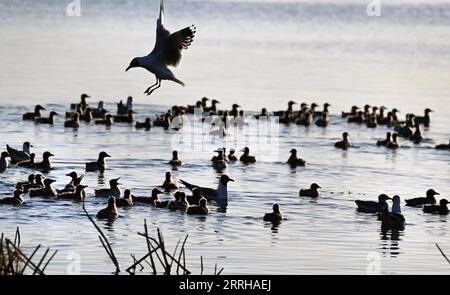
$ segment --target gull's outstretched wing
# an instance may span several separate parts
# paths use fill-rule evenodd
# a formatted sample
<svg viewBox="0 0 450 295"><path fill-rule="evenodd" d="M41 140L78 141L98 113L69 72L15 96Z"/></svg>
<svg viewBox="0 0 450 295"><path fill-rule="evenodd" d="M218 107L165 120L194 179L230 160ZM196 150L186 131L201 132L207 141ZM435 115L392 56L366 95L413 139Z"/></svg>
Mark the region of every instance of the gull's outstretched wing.
<svg viewBox="0 0 450 295"><path fill-rule="evenodd" d="M196 28L193 25L173 33L166 38L160 53L160 59L164 64L174 66L178 65L182 57L181 52L182 49L187 49L192 43Z"/></svg>
<svg viewBox="0 0 450 295"><path fill-rule="evenodd" d="M150 54L156 54L161 51L161 50L166 39L170 34L170 32L166 29L165 28L163 24L164 6L164 0L160 0L160 12L158 20L157 18L156 35L156 39L155 43L154 48Z"/></svg>

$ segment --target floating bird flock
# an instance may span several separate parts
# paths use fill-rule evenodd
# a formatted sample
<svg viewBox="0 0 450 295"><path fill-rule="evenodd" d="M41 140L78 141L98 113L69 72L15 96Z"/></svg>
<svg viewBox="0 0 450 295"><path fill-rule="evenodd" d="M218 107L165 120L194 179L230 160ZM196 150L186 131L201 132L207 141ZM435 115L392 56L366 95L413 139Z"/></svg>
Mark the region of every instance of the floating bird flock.
<svg viewBox="0 0 450 295"><path fill-rule="evenodd" d="M172 211L179 211L194 215L206 215L210 213L208 201L225 207L228 203L228 183L235 181L225 174L220 177L217 188L202 187L183 180L173 180L171 173L167 172L161 190L153 188L150 197L134 196L129 188L125 190L123 196L120 187L119 178L110 179L108 188L94 189L94 196L108 199L106 208L98 211L97 218L114 219L119 216L118 208L134 206L138 204L150 205L156 208L166 208ZM342 112L341 116L349 123L366 124L368 128L377 128L384 125L395 130L386 132L386 138L378 140L374 144L392 149L401 148L398 138L402 137L420 145L423 139L419 126L430 127L432 109L426 108L422 117L407 113L404 121L400 121L396 115L400 112L395 108L385 114L387 108L365 105L362 112L357 106L352 106L350 112ZM153 120L147 116L143 122L136 122L135 128L149 130L153 127L162 127L166 129L179 130L183 127L183 115L194 113L196 108L207 115L202 121L218 126L217 132L209 132L213 135L226 135L226 128L230 125L240 127L245 125L244 112L238 104L233 104L231 110L218 110L219 100L204 97L193 105L181 106L174 106L165 113L157 114ZM39 173L30 174L27 180L17 183L12 197L0 199L0 204L19 205L24 203L23 195L28 193L30 197L40 197L81 201L85 199L87 186L80 183L86 175L78 175L75 170L67 174L71 181L62 189L58 190L53 187L55 180L46 177ZM108 129L117 124L130 124L134 122L133 98L128 96L126 105L121 100L117 105L117 113L114 115L104 108L104 101L99 101L96 108L91 108L86 100L91 96L82 93L80 102L71 104L71 111L66 113L65 128L79 128L83 126L82 122L88 124L92 122L96 125L105 125ZM313 125L325 128L332 123L329 111L330 104L325 103L322 111L317 111L318 104L301 103L298 111L294 110L295 101L289 101L287 110L269 112L265 107L254 118L259 120L273 116L279 116L279 122L286 125L293 124L309 127ZM356 200L357 210L364 213L377 214L383 227L402 228L407 224L400 208L400 198L397 194L392 199L385 194L379 194L378 201ZM28 142L24 142L21 150L6 145L6 151L1 153L0 164L0 173L11 167L8 158L12 165L33 170L37 172L48 173L53 169L50 159L54 155L48 151L44 152L40 162L35 162L35 154L30 151L32 145ZM221 171L226 169L228 163L240 162L244 164L257 164L256 156L251 155L249 147L243 147L241 156L237 156L234 149L230 149L228 156L225 147L214 150L218 154L211 159L213 169ZM441 199L438 204L434 196L440 194L429 188L424 197L405 200L407 206L421 207L424 213L448 214L447 199ZM23 114L22 119L42 124L54 125L57 112L50 111L48 117L41 117L41 111L47 110L40 105L36 105L33 112ZM104 151L100 151L97 161L85 163L85 171L103 173L107 170L106 159L111 156ZM298 157L298 149L292 148L286 163L293 168L305 166L306 161ZM273 204L273 212L264 215L263 220L278 224L283 220L279 204ZM320 198L319 185L314 182L308 189L300 188L299 197ZM353 147L348 132L344 132L341 140L333 144L337 148L345 150ZM179 153L175 149L168 164L175 167L185 164L179 159ZM173 193L174 199L167 201L160 200L159 195ZM436 145L436 150L450 150L450 143ZM158 31L165 30L162 24L163 7L161 3L160 26ZM192 195L186 195L177 183L192 191ZM155 49L162 50L162 41L157 39ZM389 211L388 199L393 201L392 209ZM206 104L211 101L210 107Z"/></svg>

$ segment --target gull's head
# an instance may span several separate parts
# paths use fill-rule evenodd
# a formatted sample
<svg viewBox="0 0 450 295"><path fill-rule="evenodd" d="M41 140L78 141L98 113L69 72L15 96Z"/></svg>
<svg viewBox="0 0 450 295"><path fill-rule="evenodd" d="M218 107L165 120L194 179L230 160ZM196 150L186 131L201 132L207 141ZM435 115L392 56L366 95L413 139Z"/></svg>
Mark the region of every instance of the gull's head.
<svg viewBox="0 0 450 295"><path fill-rule="evenodd" d="M130 63L130 64L125 71L127 71L132 68L138 67L140 66L139 62L137 58L134 58Z"/></svg>

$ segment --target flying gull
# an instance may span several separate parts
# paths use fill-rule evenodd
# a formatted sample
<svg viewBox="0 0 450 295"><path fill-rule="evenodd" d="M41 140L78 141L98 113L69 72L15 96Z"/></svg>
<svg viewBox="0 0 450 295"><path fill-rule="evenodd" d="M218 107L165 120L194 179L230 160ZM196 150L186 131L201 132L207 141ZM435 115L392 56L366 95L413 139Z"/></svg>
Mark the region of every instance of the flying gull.
<svg viewBox="0 0 450 295"><path fill-rule="evenodd" d="M126 71L128 71L130 68L141 67L154 74L156 78L156 82L143 93L149 95L161 86L161 80L171 80L183 86L186 84L180 80L179 81L168 67L169 66L176 67L180 62L182 57L181 52L182 49L187 49L192 43L196 27L192 25L171 34L163 25L164 1L161 0L160 5L160 13L157 21L156 36L156 41L153 49L150 54L144 57L137 57L132 60Z"/></svg>

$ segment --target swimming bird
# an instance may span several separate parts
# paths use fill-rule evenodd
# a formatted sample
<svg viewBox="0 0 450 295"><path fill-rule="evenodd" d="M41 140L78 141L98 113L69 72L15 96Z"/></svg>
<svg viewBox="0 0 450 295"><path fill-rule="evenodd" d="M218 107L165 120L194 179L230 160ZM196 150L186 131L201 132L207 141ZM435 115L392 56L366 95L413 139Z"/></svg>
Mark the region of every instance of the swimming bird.
<svg viewBox="0 0 450 295"><path fill-rule="evenodd" d="M226 175L222 175L219 180L218 186L217 189L201 187L200 186L191 184L185 181L180 179L180 182L187 188L192 191L196 188L200 189L204 197L208 200L213 200L223 204L227 204L228 199L228 195L227 186L228 182L234 182L234 180L230 178Z"/></svg>
<svg viewBox="0 0 450 295"><path fill-rule="evenodd" d="M127 99L127 103L124 105L122 101L122 99L117 105L117 115L127 115L128 111L133 109L133 99L130 95ZM117 203L117 200L116 201Z"/></svg>
<svg viewBox="0 0 450 295"><path fill-rule="evenodd" d="M186 113L190 114L194 114L197 109L200 115L201 114L204 112L204 109L202 105L202 100L201 102L200 100L196 102L195 105L187 105L186 109Z"/></svg>
<svg viewBox="0 0 450 295"><path fill-rule="evenodd" d="M22 150L18 150L11 147L7 144L6 147L8 152L10 156L11 162L13 164L30 159L30 147L32 147L32 145L28 141L23 143L23 145Z"/></svg>
<svg viewBox="0 0 450 295"><path fill-rule="evenodd" d="M103 151L99 153L99 156L96 162L89 162L85 164L85 168L86 172L93 172L98 171L101 173L103 173L106 169L106 163L105 158L110 157L112 157L110 155Z"/></svg>
<svg viewBox="0 0 450 295"><path fill-rule="evenodd" d="M359 111L355 114L357 115L349 116L347 118L347 122L350 123L355 123L362 124L364 121L364 113L361 111Z"/></svg>
<svg viewBox="0 0 450 295"><path fill-rule="evenodd" d="M177 79L168 66L172 66L176 67L180 62L182 57L181 52L182 49L187 49L192 43L196 28L193 25L171 34L163 25L164 4L163 0L161 0L159 17L157 21L156 36L156 40L154 48L150 54L144 57L137 57L132 60L126 70L127 72L130 68L141 67L154 74L156 78L156 83L148 88L144 93L145 94L149 95L161 86L161 80L171 80L183 86L186 85L181 80Z"/></svg>
<svg viewBox="0 0 450 295"><path fill-rule="evenodd" d="M368 213L379 213L384 210L388 209L388 205L386 201L391 198L384 194L380 194L378 197L378 202L373 201L355 200L356 206L357 204L357 210L361 212Z"/></svg>
<svg viewBox="0 0 450 295"><path fill-rule="evenodd" d="M29 158L28 160L24 160L17 163L18 168L19 167L32 168L35 164L35 154L33 153L31 153Z"/></svg>
<svg viewBox="0 0 450 295"><path fill-rule="evenodd" d="M20 181L16 183L15 188L20 190L25 193L29 192L28 191L28 187L31 185L35 184L35 174L31 174L27 177L27 181Z"/></svg>
<svg viewBox="0 0 450 295"><path fill-rule="evenodd" d="M275 223L280 223L283 219L283 217L280 211L279 205L277 204L273 204L272 209L273 207L273 212L269 213L267 213L263 216L263 220L266 221L267 221L277 224Z"/></svg>
<svg viewBox="0 0 450 295"><path fill-rule="evenodd" d="M10 205L19 206L23 204L24 200L22 197L23 191L16 189L13 193L13 197L8 197L1 199L0 200L0 204L6 205Z"/></svg>
<svg viewBox="0 0 450 295"><path fill-rule="evenodd" d="M385 118L384 113L385 109L386 110L388 109L384 106L380 106L379 110L379 114L378 115L374 114L375 115L378 122L379 124L379 121L384 119Z"/></svg>
<svg viewBox="0 0 450 295"><path fill-rule="evenodd" d="M67 119L71 119L73 118L75 114L77 114L81 117L84 113L84 109L83 109L82 105L78 105L76 108L76 110L72 112L66 112L65 114L65 118Z"/></svg>
<svg viewBox="0 0 450 295"><path fill-rule="evenodd" d="M187 199L186 193L182 192L178 195L180 196L180 200L178 204L179 208L182 212L186 212L190 205Z"/></svg>
<svg viewBox="0 0 450 295"><path fill-rule="evenodd" d="M200 200L200 199L204 197L200 188L193 188L192 191L192 195L190 196L186 196L186 199L190 205L191 204L198 205Z"/></svg>
<svg viewBox="0 0 450 295"><path fill-rule="evenodd" d="M163 115L165 116L157 116L154 122L153 121L153 126L158 127L163 127L164 129L168 129L171 125L171 117L170 113L167 113Z"/></svg>
<svg viewBox="0 0 450 295"><path fill-rule="evenodd" d="M29 190L33 189L37 189L44 188L44 182L43 184L44 177L40 174L35 174L34 178L34 182L29 182L28 184L22 185L22 187L17 189L21 189L21 190L26 193L30 191Z"/></svg>
<svg viewBox="0 0 450 295"><path fill-rule="evenodd" d="M169 201L167 208L172 211L175 211L179 209L179 205L181 198L182 197L180 197L182 193L181 191L176 191L174 195L175 200L173 200Z"/></svg>
<svg viewBox="0 0 450 295"><path fill-rule="evenodd" d="M321 188L318 184L314 183L313 182L310 186L310 189L300 189L299 194L299 196L303 196L308 197L315 198L319 197L320 194L318 189Z"/></svg>
<svg viewBox="0 0 450 295"><path fill-rule="evenodd" d="M400 147L398 140L398 134L396 133L395 132L392 136L392 140L388 143L387 143L386 147L387 147L391 149L396 149Z"/></svg>
<svg viewBox="0 0 450 295"><path fill-rule="evenodd" d="M9 156L8 152L5 152L5 151L1 153L0 158L0 173L5 171L9 166L7 158L9 158Z"/></svg>
<svg viewBox="0 0 450 295"><path fill-rule="evenodd" d="M304 160L297 157L297 151L295 148L290 150L290 156L288 160L287 161L287 165L288 163L291 167L304 166L306 162Z"/></svg>
<svg viewBox="0 0 450 295"><path fill-rule="evenodd" d="M154 202L156 199L160 199L158 197L159 194L163 194L165 193L159 190L160 189L154 188L151 193L151 197L138 197L132 196L132 199L133 203L141 203L154 205Z"/></svg>
<svg viewBox="0 0 450 295"><path fill-rule="evenodd" d="M73 118L66 121L65 120L64 127L67 128L79 128L80 124L80 115L77 113L76 112L73 116Z"/></svg>
<svg viewBox="0 0 450 295"><path fill-rule="evenodd" d="M131 190L127 189L124 192L124 196L125 197L116 199L116 206L119 207L131 207L133 206L133 202L132 197Z"/></svg>
<svg viewBox="0 0 450 295"><path fill-rule="evenodd" d="M98 107L93 109L92 112L93 110L92 114L93 118L100 119L104 119L106 115L109 112L105 109L104 108L104 103L103 101L99 101L98 103Z"/></svg>
<svg viewBox="0 0 450 295"><path fill-rule="evenodd" d="M148 117L146 117L144 122L136 122L135 127L137 129L143 129L150 130L151 128L152 123L150 118Z"/></svg>
<svg viewBox="0 0 450 295"><path fill-rule="evenodd" d="M207 205L207 200L206 198L202 198L199 203L199 205L191 205L186 209L186 213L190 215L208 215L210 210L209 209Z"/></svg>
<svg viewBox="0 0 450 295"><path fill-rule="evenodd" d="M377 118L376 115L371 115L369 118L369 119L366 125L369 128L377 128L378 126Z"/></svg>
<svg viewBox="0 0 450 295"><path fill-rule="evenodd" d="M132 114L136 112L130 109L127 113L126 115L119 115L112 117L114 118L114 122L119 123L132 123L134 119Z"/></svg>
<svg viewBox="0 0 450 295"><path fill-rule="evenodd" d="M379 118L378 120L378 124L381 125L387 125L387 127L392 127L394 124L393 114L392 112L388 112L387 116L382 118Z"/></svg>
<svg viewBox="0 0 450 295"><path fill-rule="evenodd" d="M44 181L44 187L42 188L30 189L29 192L29 196L32 197L38 196L47 197L53 197L57 196L57 194L56 190L52 187L52 183L56 182L54 181L56 180L46 178Z"/></svg>
<svg viewBox="0 0 450 295"><path fill-rule="evenodd" d="M58 194L63 193L69 192L73 192L76 188L81 182L84 177L84 175L78 176L78 174L74 171L71 172L65 175L71 178L71 181L66 185L64 189L60 190L58 190Z"/></svg>
<svg viewBox="0 0 450 295"><path fill-rule="evenodd" d="M328 112L323 112L322 116L315 122L315 125L319 127L327 127L330 121Z"/></svg>
<svg viewBox="0 0 450 295"><path fill-rule="evenodd" d="M234 149L230 149L229 153L227 157L228 161L233 162L237 161L238 159L235 154L235 150Z"/></svg>
<svg viewBox="0 0 450 295"><path fill-rule="evenodd" d="M46 173L53 169L50 159L50 157L54 157L55 156L51 153L47 151L43 153L43 158L42 162L38 162L36 163L32 166L30 168L41 171L41 172Z"/></svg>
<svg viewBox="0 0 450 295"><path fill-rule="evenodd" d="M204 107L203 110L204 112L208 112L212 111L212 112L216 113L218 112L217 108L217 104L221 103L218 100L214 99L212 99L211 102L211 106L209 107Z"/></svg>
<svg viewBox="0 0 450 295"><path fill-rule="evenodd" d="M172 153L172 158L169 162L170 165L175 166L180 166L182 165L182 161L178 158L178 151L176 150L175 149Z"/></svg>
<svg viewBox="0 0 450 295"><path fill-rule="evenodd" d="M59 116L57 115L59 114L54 111L51 111L48 118L42 117L35 118L35 123L44 124L46 124L53 125L55 121L54 118L55 116Z"/></svg>
<svg viewBox="0 0 450 295"><path fill-rule="evenodd" d="M213 152L217 152L219 154L211 159L213 168L217 170L222 170L226 168L227 166L227 161L225 160L224 149L218 149Z"/></svg>
<svg viewBox="0 0 450 295"><path fill-rule="evenodd" d="M377 146L387 146L388 143L391 142L391 132L387 132L386 135L386 139L382 140L378 140L377 142Z"/></svg>
<svg viewBox="0 0 450 295"><path fill-rule="evenodd" d="M45 110L45 108L38 104L38 105L35 106L34 112L29 112L22 115L22 119L25 120L33 121L37 118L40 118L41 116L40 110Z"/></svg>
<svg viewBox="0 0 450 295"><path fill-rule="evenodd" d="M113 115L111 114L106 114L105 119L95 120L95 124L98 125L112 126L113 122Z"/></svg>
<svg viewBox="0 0 450 295"><path fill-rule="evenodd" d="M343 111L341 115L342 118L348 118L346 117L356 116L357 114L357 112L359 108L358 106L352 106L350 112L345 112Z"/></svg>
<svg viewBox="0 0 450 295"><path fill-rule="evenodd" d="M80 95L80 103L71 103L70 108L72 109L76 109L81 106L83 109L88 105L86 101L86 98L90 98L90 96L84 93Z"/></svg>
<svg viewBox="0 0 450 295"><path fill-rule="evenodd" d="M119 216L116 204L116 198L114 197L109 197L108 202L108 204L106 208L102 209L97 213L96 217L100 219L104 219L113 220L119 217Z"/></svg>
<svg viewBox="0 0 450 295"><path fill-rule="evenodd" d="M382 222L382 227L387 228L396 228L403 229L405 225L405 219L403 215L401 214L400 201L400 197L396 194L392 199L393 205L390 213L388 209L386 209L380 213L380 218Z"/></svg>
<svg viewBox="0 0 450 295"><path fill-rule="evenodd" d="M121 196L121 191L119 187L118 186L122 184L118 182L120 178L121 177L115 179L111 179L109 182L110 188L104 189L98 189L94 191L94 196L97 197L108 197L112 196L118 198Z"/></svg>
<svg viewBox="0 0 450 295"><path fill-rule="evenodd" d="M411 128L414 127L413 124L409 118L405 123L400 123L395 126L394 129L399 135L405 138L408 138L412 136L413 132Z"/></svg>
<svg viewBox="0 0 450 295"><path fill-rule="evenodd" d="M175 190L179 188L177 184L176 183L172 181L171 174L170 172L166 172L165 175L165 180L161 186L167 192L172 191L170 190Z"/></svg>
<svg viewBox="0 0 450 295"><path fill-rule="evenodd" d="M68 191L60 193L58 193L57 197L60 199L70 199L76 201L81 201L85 198L85 194L84 189L88 187L89 186L78 184L80 185L77 185L74 191Z"/></svg>
<svg viewBox="0 0 450 295"><path fill-rule="evenodd" d="M85 122L90 123L93 119L93 112L92 108L88 107L80 117L79 115L79 119Z"/></svg>
<svg viewBox="0 0 450 295"><path fill-rule="evenodd" d="M409 140L414 142L414 144L418 144L423 141L423 137L421 136L420 125L416 122L415 126L415 130L413 134L409 139Z"/></svg>
<svg viewBox="0 0 450 295"><path fill-rule="evenodd" d="M261 111L261 113L257 115L253 116L258 120L264 118L266 118L267 119L269 115L267 110L266 108L262 108Z"/></svg>
<svg viewBox="0 0 450 295"><path fill-rule="evenodd" d="M410 199L405 200L406 204L406 206L411 206L413 207L420 206L428 204L436 204L436 200L434 196L437 195L441 195L438 193L433 189L428 189L426 193L426 197L421 197Z"/></svg>
<svg viewBox="0 0 450 295"><path fill-rule="evenodd" d="M300 113L299 116L299 118L294 122L298 125L301 125L307 127L309 127L313 122L313 116L311 111L305 111L304 113Z"/></svg>
<svg viewBox="0 0 450 295"><path fill-rule="evenodd" d="M293 105L297 104L297 103L291 100L288 103L288 107L286 111L277 111L273 112L274 116L276 116L280 117L280 119L284 117L285 118L290 118L290 116L293 112ZM281 119L280 122L281 124Z"/></svg>
<svg viewBox="0 0 450 295"><path fill-rule="evenodd" d="M440 144L435 146L436 149L441 150L450 150L450 141L449 139L449 144Z"/></svg>
<svg viewBox="0 0 450 295"><path fill-rule="evenodd" d="M342 135L343 139L342 141L339 141L335 143L335 147L341 149L345 150L350 147L352 146L349 140L349 134L346 132L345 131Z"/></svg>
<svg viewBox="0 0 450 295"><path fill-rule="evenodd" d="M253 156L249 154L249 149L250 148L246 147L240 151L244 153L238 160L245 164L255 163L256 162L256 158Z"/></svg>
<svg viewBox="0 0 450 295"><path fill-rule="evenodd" d="M150 198L150 204L158 208L167 208L169 203L169 201L161 201L159 198L159 194L160 193L156 192L154 194L152 190L152 194Z"/></svg>
<svg viewBox="0 0 450 295"><path fill-rule="evenodd" d="M424 115L423 117L417 116L419 117L415 117L416 124L422 124L426 127L429 127L430 123L430 112L433 112L433 110L426 108L424 111Z"/></svg>
<svg viewBox="0 0 450 295"><path fill-rule="evenodd" d="M439 205L430 205L432 204L424 205L423 208L423 212L426 213L431 213L443 215L447 215L449 212L449 208L448 210L447 204L449 204L448 200L444 199L441 199L439 203Z"/></svg>
<svg viewBox="0 0 450 295"><path fill-rule="evenodd" d="M318 117L322 117L323 119L323 116L326 112L327 116L329 114L329 110L328 109L331 105L329 103L325 103L323 107L323 111L312 111L313 116L314 118Z"/></svg>

